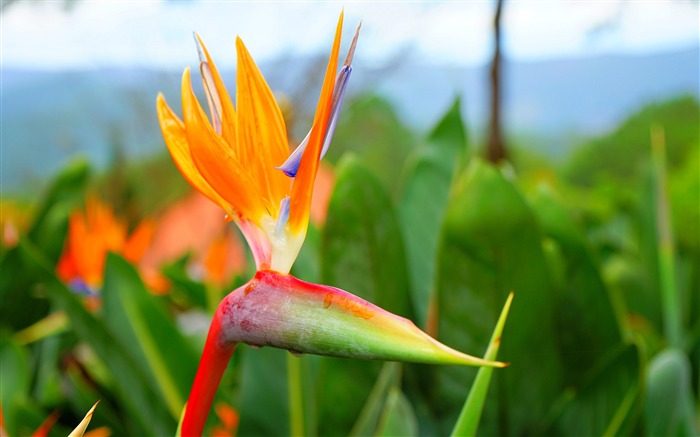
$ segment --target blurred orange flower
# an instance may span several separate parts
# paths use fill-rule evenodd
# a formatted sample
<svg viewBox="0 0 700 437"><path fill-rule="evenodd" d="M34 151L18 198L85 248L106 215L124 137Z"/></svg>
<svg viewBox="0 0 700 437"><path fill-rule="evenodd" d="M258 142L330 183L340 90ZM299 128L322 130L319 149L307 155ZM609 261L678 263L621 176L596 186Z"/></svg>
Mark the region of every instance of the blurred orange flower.
<svg viewBox="0 0 700 437"><path fill-rule="evenodd" d="M233 407L223 402L219 402L215 407L215 412L220 422L220 425L215 427L212 431L212 437L235 437L237 428L239 423L239 414Z"/></svg>
<svg viewBox="0 0 700 437"><path fill-rule="evenodd" d="M195 275L195 279L211 282L216 285L222 286L236 274L244 272L247 266L244 246L238 234L232 231L223 220L220 208L212 203L199 193L194 192L167 209L160 217L153 238L140 263L143 272L157 271L163 264L175 261L187 253L191 253L192 259L189 267Z"/></svg>
<svg viewBox="0 0 700 437"><path fill-rule="evenodd" d="M117 218L111 208L96 197L91 196L86 199L85 210L75 210L70 217L68 234L63 252L58 262L57 273L60 279L77 291L90 295L95 293L102 286L104 265L107 252L112 252L120 254L131 263L136 263L142 258L152 239L155 228L154 222L150 220L144 221L128 236L126 222Z"/></svg>

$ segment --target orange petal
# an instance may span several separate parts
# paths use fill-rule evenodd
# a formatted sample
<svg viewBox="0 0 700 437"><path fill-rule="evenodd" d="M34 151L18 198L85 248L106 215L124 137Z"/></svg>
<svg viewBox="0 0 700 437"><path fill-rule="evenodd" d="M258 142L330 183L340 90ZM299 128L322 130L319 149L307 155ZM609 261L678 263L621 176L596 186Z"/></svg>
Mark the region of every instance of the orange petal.
<svg viewBox="0 0 700 437"><path fill-rule="evenodd" d="M88 285L95 286L101 283L103 268L106 250L104 242L100 240L99 234L96 236L90 233L86 220L81 211L76 211L71 216L69 222L69 241L70 249L73 255L74 266L79 275Z"/></svg>
<svg viewBox="0 0 700 437"><path fill-rule="evenodd" d="M227 404L223 402L219 402L215 407L216 414L219 418L224 426L226 430L232 431L236 429L238 425L239 421L239 416L238 412L234 408Z"/></svg>
<svg viewBox="0 0 700 437"><path fill-rule="evenodd" d="M236 138L236 116L232 101L218 71L205 46L200 37L196 33L196 38L200 48L206 59L206 66L200 64L200 71L208 67L212 83L208 80L204 80L204 85L207 89L208 95L216 96L218 101L217 110L219 110L222 123L222 136L228 144L235 144ZM201 71L203 78L206 78L206 71ZM214 89L208 89L213 85Z"/></svg>
<svg viewBox="0 0 700 437"><path fill-rule="evenodd" d="M76 277L79 273L75 262L73 258L74 256L71 250L69 242L64 246L64 250L59 259L56 269L56 273L59 278L65 283L69 282Z"/></svg>
<svg viewBox="0 0 700 437"><path fill-rule="evenodd" d="M183 74L182 88L183 114L185 121L185 129L193 162L201 175L210 186L239 213L253 220L258 220L264 211L261 203L257 181L251 178L249 165L243 165L233 148L220 137L212 128L192 89L189 68Z"/></svg>
<svg viewBox="0 0 700 437"><path fill-rule="evenodd" d="M48 436L50 432L57 420L59 415L58 412L52 412L45 420L42 424L32 435L32 437L44 437Z"/></svg>
<svg viewBox="0 0 700 437"><path fill-rule="evenodd" d="M259 190L266 209L270 212L279 210L279 202L289 193L289 180L281 173L274 168L284 162L289 152L285 123L280 109L269 87L241 39L236 38L237 60L237 87L236 92L238 117L237 130L238 137L237 148L242 163L248 167L254 180L260 188Z"/></svg>
<svg viewBox="0 0 700 437"><path fill-rule="evenodd" d="M159 93L157 99L157 109L160 126L168 149L175 164L183 176L191 186L215 203L219 205L231 215L231 207L204 179L196 167L192 159L185 129L183 122L174 114L167 104L163 95Z"/></svg>
<svg viewBox="0 0 700 437"><path fill-rule="evenodd" d="M314 182L316 177L326 128L329 120L336 74L343 19L343 13L341 13L336 29L336 33L321 92L308 144L300 163L299 170L294 180L291 196L289 223L292 232L299 232L304 231L308 225L309 213Z"/></svg>
<svg viewBox="0 0 700 437"><path fill-rule="evenodd" d="M124 258L133 263L139 262L150 245L156 228L154 220L144 220L133 232L125 244L123 251Z"/></svg>

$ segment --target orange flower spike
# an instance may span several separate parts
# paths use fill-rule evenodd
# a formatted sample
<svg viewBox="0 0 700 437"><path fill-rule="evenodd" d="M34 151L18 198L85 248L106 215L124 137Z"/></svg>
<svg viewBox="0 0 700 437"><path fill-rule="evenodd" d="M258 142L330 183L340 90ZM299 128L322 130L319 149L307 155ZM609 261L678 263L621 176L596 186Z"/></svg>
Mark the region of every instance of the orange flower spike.
<svg viewBox="0 0 700 437"><path fill-rule="evenodd" d="M125 222L117 218L111 208L96 197L90 195L86 200L84 209L73 211L70 216L68 234L65 247L56 267L57 274L62 280L76 289L85 292L96 292L102 285L104 267L107 251L120 253L129 261L134 263L140 260L151 241L156 225L151 221L145 221L127 238L127 227Z"/></svg>
<svg viewBox="0 0 700 437"><path fill-rule="evenodd" d="M231 205L236 212L249 219L253 219L251 213L257 210L256 206L259 202L258 185L251 177L246 167L248 163L240 161L232 144L228 143L214 131L196 97L192 88L189 68L183 73L182 88L182 102L186 136L193 162L201 175L216 192Z"/></svg>
<svg viewBox="0 0 700 437"><path fill-rule="evenodd" d="M198 48L200 60L200 70L210 110L214 130L221 135L228 144L235 144L236 138L236 114L231 100L219 73L216 67L199 35L195 34L195 38Z"/></svg>
<svg viewBox="0 0 700 437"><path fill-rule="evenodd" d="M302 157L298 173L295 178L290 202L289 227L293 233L305 235L308 225L311 203L311 198L325 136L326 128L330 119L335 83L335 77L342 30L343 14L342 12L337 25L335 37L320 96L308 145Z"/></svg>
<svg viewBox="0 0 700 437"><path fill-rule="evenodd" d="M123 248L123 255L126 260L132 263L136 263L140 261L153 240L156 228L156 223L152 220L144 220L132 233L126 241Z"/></svg>
<svg viewBox="0 0 700 437"><path fill-rule="evenodd" d="M191 186L213 202L221 206L224 211L231 216L234 214L230 204L221 197L209 184L203 177L197 169L192 158L184 124L174 113L168 106L163 95L159 93L157 99L157 112L162 133L167 146L175 165Z"/></svg>
<svg viewBox="0 0 700 437"><path fill-rule="evenodd" d="M237 75L236 79L237 89L236 99L238 111L238 150L243 161L250 166L253 178L258 184L261 203L256 207L260 208L249 217L254 221L258 221L258 217L269 215L276 220L282 199L288 195L290 183L287 177L274 167L285 161L289 153L289 149L284 118L271 90L241 39L236 38L237 62Z"/></svg>

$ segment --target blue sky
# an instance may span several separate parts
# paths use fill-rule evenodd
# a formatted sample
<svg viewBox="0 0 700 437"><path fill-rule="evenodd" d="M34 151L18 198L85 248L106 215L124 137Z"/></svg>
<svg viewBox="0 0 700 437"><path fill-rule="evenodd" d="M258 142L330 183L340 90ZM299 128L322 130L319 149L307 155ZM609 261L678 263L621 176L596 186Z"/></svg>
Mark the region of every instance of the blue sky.
<svg viewBox="0 0 700 437"><path fill-rule="evenodd" d="M451 2L281 2L185 1L113 1L79 0L67 11L63 1L22 0L3 11L0 23L2 27L1 58L3 68L61 69L115 67L148 67L178 69L197 61L191 32L198 31L221 67L232 67L235 59L233 45L236 34L241 36L256 60L262 61L286 54L309 54L328 50L338 13L344 7L346 16L345 38L349 38L361 19L363 28L356 60L379 66L397 56L408 56L418 62L463 65L480 65L488 59L491 49L490 25L495 2L487 1ZM700 40L698 3L691 1L551 1L513 0L506 3L504 15L504 37L506 54L512 59L533 60L612 53L618 54L669 51L698 45Z"/></svg>

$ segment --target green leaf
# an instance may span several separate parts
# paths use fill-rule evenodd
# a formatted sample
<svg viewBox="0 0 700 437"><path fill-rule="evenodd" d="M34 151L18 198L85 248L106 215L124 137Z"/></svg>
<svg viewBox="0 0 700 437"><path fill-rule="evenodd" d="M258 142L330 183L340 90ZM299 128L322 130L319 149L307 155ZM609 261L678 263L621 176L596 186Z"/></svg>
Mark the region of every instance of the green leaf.
<svg viewBox="0 0 700 437"><path fill-rule="evenodd" d="M562 280L555 283L556 294L555 299L556 310L554 314L556 337L560 350L568 352L562 356L566 371L565 376L565 384L577 385L581 375L596 364L600 356L613 349L621 347L622 335L618 319L625 315L616 315L606 286L602 279L597 266L582 236L568 213L556 198L554 193L546 187L540 187L532 200L532 208L550 244L556 245L559 256L555 258L560 265ZM570 353L577 350L582 351L595 351L598 353Z"/></svg>
<svg viewBox="0 0 700 437"><path fill-rule="evenodd" d="M236 354L242 354L241 366L240 407L240 423L237 433L239 437L269 435L289 435L289 413L287 381L286 356L289 352L273 348L252 349L244 345L239 345Z"/></svg>
<svg viewBox="0 0 700 437"><path fill-rule="evenodd" d="M451 184L464 161L466 152L466 135L459 108L461 101L457 100L429 136L425 144L414 150L407 161L402 193L398 207L400 224L406 248L414 309L419 326L426 326L429 304L433 299L432 293L434 281L438 239Z"/></svg>
<svg viewBox="0 0 700 437"><path fill-rule="evenodd" d="M479 370L457 421L451 435L454 436L467 436L476 435L484 404L488 390L493 368L489 367L482 367ZM502 332L505 324L514 294L511 292L507 299L490 340L488 348L484 356L486 360L496 360L500 345Z"/></svg>
<svg viewBox="0 0 700 437"><path fill-rule="evenodd" d="M612 351L601 357L595 367L583 374L578 388L568 388L556 403L553 411L558 412L550 429L544 430L543 435L627 435L632 431L631 427L641 410L641 402L643 391L643 384L642 380L644 360L637 345L631 344Z"/></svg>
<svg viewBox="0 0 700 437"><path fill-rule="evenodd" d="M72 395L67 399L71 406L74 413L77 417L90 409L96 400L101 400L99 408L95 411L94 418L95 422L108 427L114 435L126 435L127 432L118 413L105 395L109 389L101 385L96 387L94 380L86 379L82 371L75 366L69 366L65 371L65 379L64 383Z"/></svg>
<svg viewBox="0 0 700 437"><path fill-rule="evenodd" d="M382 416L379 423L377 431L374 435L377 436L389 437L400 436L409 437L418 435L418 423L410 403L398 387L392 387L389 391Z"/></svg>
<svg viewBox="0 0 700 437"><path fill-rule="evenodd" d="M206 286L200 282L194 281L189 277L186 271L188 259L188 255L166 266L161 271L174 287L170 293L178 302L184 300L189 305L193 305L202 309L207 309L207 293Z"/></svg>
<svg viewBox="0 0 700 437"><path fill-rule="evenodd" d="M160 301L146 289L134 267L118 255L109 253L107 257L102 295L103 301L103 316L109 328L138 362L142 364L157 388L162 401L168 408L173 419L177 419L185 403L198 362L196 353L180 332Z"/></svg>
<svg viewBox="0 0 700 437"><path fill-rule="evenodd" d="M142 370L104 325L85 309L79 298L58 280L39 252L28 241L22 241L18 246L18 251L25 265L32 269L30 273L41 282L48 296L68 315L74 331L79 338L89 344L101 361L107 365L116 382L114 389L117 396L126 409L128 421L135 428L130 430L130 434L171 435L175 429L175 423L153 392L148 380Z"/></svg>
<svg viewBox="0 0 700 437"><path fill-rule="evenodd" d="M18 345L4 336L0 342L0 355L2 358L0 361L0 380L3 382L0 385L0 402L4 419L6 423L6 429L10 435L18 435L19 426L22 424L18 419L16 409L21 408L20 404L28 399L30 387L30 370L27 349Z"/></svg>
<svg viewBox="0 0 700 437"><path fill-rule="evenodd" d="M85 190L90 170L87 161L77 160L67 165L52 182L50 187L41 201L27 234L30 240L39 246L49 261L56 263L63 248L63 239L66 234L68 219L71 212L83 203Z"/></svg>
<svg viewBox="0 0 700 437"><path fill-rule="evenodd" d="M353 437L371 435L377 428L390 388L399 386L401 373L401 364L394 362L385 362L373 388L362 409L349 435Z"/></svg>
<svg viewBox="0 0 700 437"><path fill-rule="evenodd" d="M451 347L472 354L486 349L507 293L514 291L518 296L518 303L510 313L508 323L504 330L500 358L511 363L509 368L495 372L482 417L480 432L486 435L519 435L535 432L561 390L564 370L558 353L554 326L554 296L546 261L541 244L542 236L534 216L518 190L496 169L478 160L474 160L457 181L450 197L442 232L439 254L437 292L438 296L439 328L438 339ZM442 427L439 433L448 434L459 415L459 408L476 374L476 370L450 367L433 369L434 381L430 388L430 404Z"/></svg>
<svg viewBox="0 0 700 437"><path fill-rule="evenodd" d="M64 239L67 233L69 213L83 202L85 187L89 172L87 162L75 161L61 172L54 180L37 208L26 237L38 247L51 264L55 265L63 249ZM16 246L5 253L0 262L0 270L4 272L13 272L13 274L0 275L0 311L3 316L0 323L18 330L31 325L46 316L49 310L48 300L34 291L35 277L28 273Z"/></svg>
<svg viewBox="0 0 700 437"><path fill-rule="evenodd" d="M405 316L410 315L410 296L404 249L396 216L389 197L375 177L353 157L347 155L337 167L336 185L330 201L327 218L321 243L321 275L323 283L347 290L387 310ZM322 358L320 362L318 383L319 433L324 434L349 432L365 401L379 373L381 364L376 362L361 362L332 358Z"/></svg>
<svg viewBox="0 0 700 437"><path fill-rule="evenodd" d="M348 156L338 164L336 185L330 201L321 247L322 269L323 282L349 291L389 311L406 317L410 316L410 305L404 248L396 216L389 197L375 177L355 158Z"/></svg>
<svg viewBox="0 0 700 437"><path fill-rule="evenodd" d="M650 362L647 377L647 393L644 408L644 412L648 435L687 436L699 435L700 431L693 415L693 402L690 366L688 358L680 351L673 349L666 349L658 355Z"/></svg>

